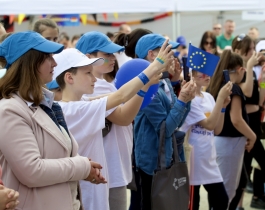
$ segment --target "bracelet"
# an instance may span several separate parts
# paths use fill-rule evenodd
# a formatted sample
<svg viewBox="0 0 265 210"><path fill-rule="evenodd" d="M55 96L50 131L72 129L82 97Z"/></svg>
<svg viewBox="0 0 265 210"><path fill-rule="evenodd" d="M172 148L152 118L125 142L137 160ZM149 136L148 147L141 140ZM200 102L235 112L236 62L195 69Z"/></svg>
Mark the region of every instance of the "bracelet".
<svg viewBox="0 0 265 210"><path fill-rule="evenodd" d="M260 82L260 88L265 89L265 82Z"/></svg>
<svg viewBox="0 0 265 210"><path fill-rule="evenodd" d="M158 57L155 59L160 62L162 64L164 64L164 60L162 58Z"/></svg>
<svg viewBox="0 0 265 210"><path fill-rule="evenodd" d="M221 113L225 113L226 112L226 108L222 108Z"/></svg>
<svg viewBox="0 0 265 210"><path fill-rule="evenodd" d="M149 79L143 72L139 74L138 77L143 83L145 86L149 81Z"/></svg>
<svg viewBox="0 0 265 210"><path fill-rule="evenodd" d="M186 107L186 103L178 99L176 102L183 107Z"/></svg>
<svg viewBox="0 0 265 210"><path fill-rule="evenodd" d="M146 93L145 91L141 90L139 90L137 94L139 96L144 98Z"/></svg>

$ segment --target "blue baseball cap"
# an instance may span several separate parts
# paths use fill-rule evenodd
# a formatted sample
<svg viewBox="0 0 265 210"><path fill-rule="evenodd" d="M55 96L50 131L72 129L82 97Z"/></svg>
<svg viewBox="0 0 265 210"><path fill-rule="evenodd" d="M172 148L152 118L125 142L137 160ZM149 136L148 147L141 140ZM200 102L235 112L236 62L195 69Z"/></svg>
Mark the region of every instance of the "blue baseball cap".
<svg viewBox="0 0 265 210"><path fill-rule="evenodd" d="M50 90L59 88L59 86L57 82L55 81L57 80L52 80L52 81L46 84L46 87Z"/></svg>
<svg viewBox="0 0 265 210"><path fill-rule="evenodd" d="M177 42L182 46L186 46L186 40L184 36L178 36L176 40L176 42Z"/></svg>
<svg viewBox="0 0 265 210"><path fill-rule="evenodd" d="M82 35L78 41L76 45L76 49L77 49L83 53L85 54L90 53L101 51L107 53L114 53L122 51L124 51L124 47L123 47L112 42L109 37L104 34L100 32L94 31L90 32L88 32Z"/></svg>
<svg viewBox="0 0 265 210"><path fill-rule="evenodd" d="M153 50L162 46L166 39L162 36L158 34L149 34L145 35L139 39L136 45L135 52L138 57L144 59L147 55L149 50ZM170 41L168 42L171 46L172 44L172 49L174 49L178 47L179 45L179 43Z"/></svg>
<svg viewBox="0 0 265 210"><path fill-rule="evenodd" d="M51 53L55 54L60 52L63 50L64 46L60 44L47 40L42 36L38 33L33 31L24 31L26 32L21 32L15 33L5 39L0 45L0 56L5 58L7 62L7 64L6 69L20 57L27 52L32 49L33 49L46 53Z"/></svg>

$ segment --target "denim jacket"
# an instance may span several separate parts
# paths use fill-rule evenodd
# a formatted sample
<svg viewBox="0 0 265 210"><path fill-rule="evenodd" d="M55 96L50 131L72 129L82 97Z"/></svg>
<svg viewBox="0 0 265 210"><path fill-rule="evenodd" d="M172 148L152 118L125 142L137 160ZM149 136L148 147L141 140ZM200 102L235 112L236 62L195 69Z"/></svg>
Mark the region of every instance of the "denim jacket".
<svg viewBox="0 0 265 210"><path fill-rule="evenodd" d="M135 119L134 124L135 157L137 169L138 168L142 170L149 175L153 175L155 170L157 169L158 150L159 144L160 129L162 121L166 121L166 141L165 145L166 149L166 160L167 166L170 166L171 161L173 152L172 143L172 135L175 129L181 126L185 119L190 109L190 102L186 104L186 107L184 107L177 102L177 98L173 91L170 81L166 79L168 85L171 93L172 103L168 98L164 90L164 83L160 80L159 88L157 93L149 105L143 109L139 111Z"/></svg>

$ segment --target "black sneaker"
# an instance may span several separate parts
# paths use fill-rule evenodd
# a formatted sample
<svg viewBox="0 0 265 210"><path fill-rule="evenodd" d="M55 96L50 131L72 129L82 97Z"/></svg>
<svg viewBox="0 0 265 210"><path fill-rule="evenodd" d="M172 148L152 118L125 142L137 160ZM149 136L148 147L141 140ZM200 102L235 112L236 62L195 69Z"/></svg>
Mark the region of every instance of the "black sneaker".
<svg viewBox="0 0 265 210"><path fill-rule="evenodd" d="M253 193L253 184L250 180L250 182L247 182L247 185L245 191L248 193Z"/></svg>
<svg viewBox="0 0 265 210"><path fill-rule="evenodd" d="M258 198L254 199L253 197L251 203L250 207L258 209L265 209L265 203L262 199Z"/></svg>

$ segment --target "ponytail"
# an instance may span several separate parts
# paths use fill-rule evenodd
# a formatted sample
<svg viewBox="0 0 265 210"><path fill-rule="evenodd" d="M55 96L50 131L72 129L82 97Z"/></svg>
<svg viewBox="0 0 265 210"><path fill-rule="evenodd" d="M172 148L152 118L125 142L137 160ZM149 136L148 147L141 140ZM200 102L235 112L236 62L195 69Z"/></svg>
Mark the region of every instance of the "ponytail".
<svg viewBox="0 0 265 210"><path fill-rule="evenodd" d="M136 57L135 50L136 45L139 39L143 36L147 34L153 33L151 31L146 29L139 28L134 30L129 34L121 33L119 33L114 36L114 40L113 42L117 44L125 47L125 54L129 57L134 58Z"/></svg>
<svg viewBox="0 0 265 210"><path fill-rule="evenodd" d="M243 61L241 57L237 54L233 52L230 50L224 50L221 56L212 78L210 84L208 88L208 92L216 99L223 83L224 81L223 70L229 70L227 71L235 70L235 68L239 66L243 66Z"/></svg>

